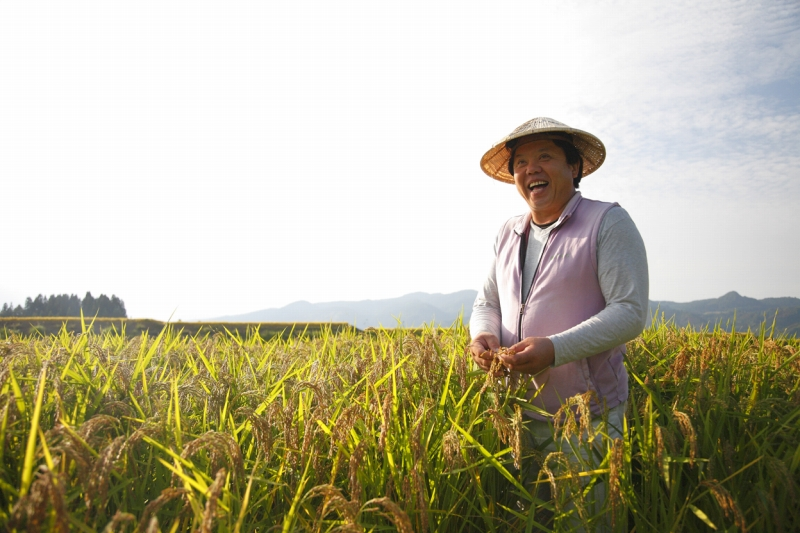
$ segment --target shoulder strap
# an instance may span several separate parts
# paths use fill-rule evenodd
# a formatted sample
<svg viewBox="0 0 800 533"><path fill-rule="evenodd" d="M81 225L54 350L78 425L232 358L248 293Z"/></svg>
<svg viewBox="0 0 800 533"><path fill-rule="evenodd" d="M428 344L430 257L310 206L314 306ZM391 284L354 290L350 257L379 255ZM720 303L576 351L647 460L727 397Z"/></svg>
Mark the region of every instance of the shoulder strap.
<svg viewBox="0 0 800 533"><path fill-rule="evenodd" d="M526 228L522 236L522 240L520 244L519 255L520 273L524 272L524 267L526 259L529 235L531 228L529 223Z"/></svg>

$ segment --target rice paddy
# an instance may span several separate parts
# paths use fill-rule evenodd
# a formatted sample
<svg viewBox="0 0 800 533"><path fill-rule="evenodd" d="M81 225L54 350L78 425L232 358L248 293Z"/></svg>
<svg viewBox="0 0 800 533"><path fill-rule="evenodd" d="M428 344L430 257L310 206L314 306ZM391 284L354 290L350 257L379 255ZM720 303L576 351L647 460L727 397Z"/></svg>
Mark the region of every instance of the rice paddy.
<svg viewBox="0 0 800 533"><path fill-rule="evenodd" d="M555 424L554 435L571 434L587 450L592 465L575 464L566 453L543 454L544 444L527 436L525 380L486 377L464 353L470 337L460 322L448 329L344 331L323 330L312 337L273 338L229 332L187 335L168 327L156 335L125 336L116 332L13 335L0 341L0 527L12 531L225 531L342 531L461 532L484 531L565 531L577 523L590 530L606 524L616 531L747 531L788 532L800 529L800 342L795 338L773 338L765 332L692 331L657 322L627 346L631 393L627 406L627 430L623 439L610 439L580 416L589 398L576 397ZM606 499L593 506L587 499L595 486L605 488ZM539 477L527 482L519 472L532 466Z"/></svg>

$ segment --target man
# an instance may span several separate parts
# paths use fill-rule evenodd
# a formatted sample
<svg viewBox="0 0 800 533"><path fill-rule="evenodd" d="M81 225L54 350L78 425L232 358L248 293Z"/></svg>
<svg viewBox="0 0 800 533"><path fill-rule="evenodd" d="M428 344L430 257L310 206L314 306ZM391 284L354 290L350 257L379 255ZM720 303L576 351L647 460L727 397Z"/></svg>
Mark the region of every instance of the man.
<svg viewBox="0 0 800 533"><path fill-rule="evenodd" d="M626 211L617 205L583 198L577 189L582 178L596 171L605 159L605 146L596 136L548 118L535 118L516 129L485 153L481 161L482 170L493 179L514 184L529 208L525 214L510 218L500 230L495 243L495 255L489 274L476 300L470 324L472 358L486 372L500 346L512 349L498 356L508 369L531 376L528 399L541 410L525 412L530 419L529 428L536 442L546 442L552 435L552 417L569 397L592 392L591 414L596 427L605 415L609 422L607 432L611 438L621 437L628 390L627 374L622 361L626 342L636 337L645 326L648 304L648 273L645 249L640 234ZM563 444L555 440L544 452L558 451Z"/></svg>

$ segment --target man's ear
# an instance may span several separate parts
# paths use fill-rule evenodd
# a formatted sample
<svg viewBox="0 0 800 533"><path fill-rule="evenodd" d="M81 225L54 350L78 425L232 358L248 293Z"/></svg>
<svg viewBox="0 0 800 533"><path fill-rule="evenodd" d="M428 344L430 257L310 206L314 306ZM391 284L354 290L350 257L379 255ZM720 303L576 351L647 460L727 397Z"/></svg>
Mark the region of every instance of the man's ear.
<svg viewBox="0 0 800 533"><path fill-rule="evenodd" d="M578 175L580 167L580 161L574 164L570 165L570 166L572 170L572 179L576 179Z"/></svg>

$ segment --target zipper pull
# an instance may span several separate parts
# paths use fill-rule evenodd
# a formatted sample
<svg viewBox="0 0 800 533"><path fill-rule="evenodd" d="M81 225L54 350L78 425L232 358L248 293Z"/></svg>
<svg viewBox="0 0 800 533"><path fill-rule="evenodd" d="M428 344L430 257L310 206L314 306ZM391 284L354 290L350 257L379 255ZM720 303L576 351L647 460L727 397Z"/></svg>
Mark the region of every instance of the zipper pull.
<svg viewBox="0 0 800 533"><path fill-rule="evenodd" d="M520 309L519 314L521 317L523 314L525 304L524 303L520 305Z"/></svg>

